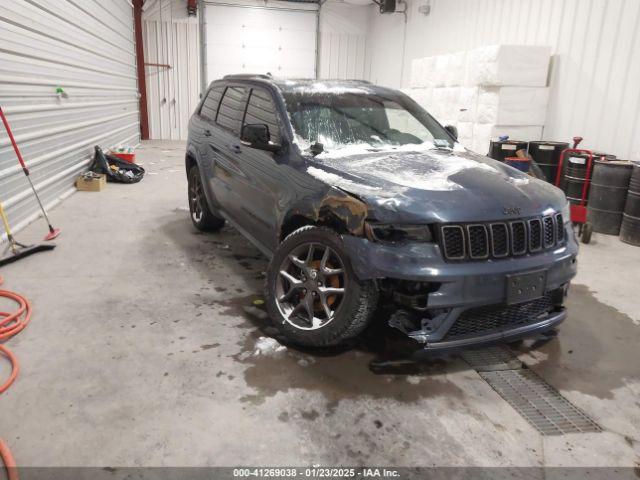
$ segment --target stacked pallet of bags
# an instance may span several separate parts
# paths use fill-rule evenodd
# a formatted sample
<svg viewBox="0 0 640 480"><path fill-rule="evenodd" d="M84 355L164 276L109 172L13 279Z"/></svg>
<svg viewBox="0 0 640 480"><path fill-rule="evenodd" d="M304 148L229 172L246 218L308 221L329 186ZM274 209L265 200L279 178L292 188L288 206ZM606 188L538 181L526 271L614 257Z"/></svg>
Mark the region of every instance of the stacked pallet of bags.
<svg viewBox="0 0 640 480"><path fill-rule="evenodd" d="M458 129L460 143L481 154L487 154L491 140L497 140L499 136L508 135L511 139L528 141L541 139L545 120L548 97L547 79L550 57L550 47L540 46L495 45L467 51L416 59L412 63L411 88L403 90L428 111L443 125L455 125Z"/></svg>

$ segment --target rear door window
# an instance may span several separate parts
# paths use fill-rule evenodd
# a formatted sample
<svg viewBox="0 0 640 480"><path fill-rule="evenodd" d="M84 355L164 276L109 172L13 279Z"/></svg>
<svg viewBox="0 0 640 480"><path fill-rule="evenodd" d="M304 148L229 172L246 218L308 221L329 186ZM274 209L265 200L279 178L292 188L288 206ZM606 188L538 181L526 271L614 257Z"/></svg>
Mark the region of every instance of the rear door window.
<svg viewBox="0 0 640 480"><path fill-rule="evenodd" d="M221 100L217 115L216 122L222 127L228 130L235 135L239 137L241 124L246 105L246 98L247 88L245 87L231 86L226 88L224 95Z"/></svg>
<svg viewBox="0 0 640 480"><path fill-rule="evenodd" d="M248 103L244 121L244 125L253 124L265 124L269 127L270 139L273 143L280 144L281 137L277 111L276 107L271 95L265 90L257 88L253 88L251 92Z"/></svg>
<svg viewBox="0 0 640 480"><path fill-rule="evenodd" d="M209 90L200 110L200 115L209 121L214 122L216 118L217 113L220 100L224 91L225 86L216 86Z"/></svg>

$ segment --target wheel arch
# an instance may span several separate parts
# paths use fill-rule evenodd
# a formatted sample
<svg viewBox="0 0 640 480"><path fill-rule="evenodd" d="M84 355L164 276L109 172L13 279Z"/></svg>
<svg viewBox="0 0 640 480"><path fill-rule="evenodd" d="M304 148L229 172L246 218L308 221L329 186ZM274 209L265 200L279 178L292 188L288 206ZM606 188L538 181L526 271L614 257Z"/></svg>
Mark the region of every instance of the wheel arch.
<svg viewBox="0 0 640 480"><path fill-rule="evenodd" d="M193 166L198 164L197 161L196 154L192 150L188 149L185 155L185 172L188 177L188 175L190 170Z"/></svg>
<svg viewBox="0 0 640 480"><path fill-rule="evenodd" d="M190 170L195 166L198 167L198 171L207 203L210 209L215 212L220 210L220 206L215 196L215 193L210 189L210 184L207 180L207 172L202 170L206 168L206 165L201 165L196 151L192 147L188 147L185 156L185 171L188 180Z"/></svg>
<svg viewBox="0 0 640 480"><path fill-rule="evenodd" d="M350 234L361 237L364 233L364 224L368 213L368 209L365 203L341 190L336 188L330 188L321 195L311 200L305 198L304 202L288 211L279 223L278 234L278 243L282 242L288 235L299 228L308 225L323 226L331 229L340 234Z"/></svg>

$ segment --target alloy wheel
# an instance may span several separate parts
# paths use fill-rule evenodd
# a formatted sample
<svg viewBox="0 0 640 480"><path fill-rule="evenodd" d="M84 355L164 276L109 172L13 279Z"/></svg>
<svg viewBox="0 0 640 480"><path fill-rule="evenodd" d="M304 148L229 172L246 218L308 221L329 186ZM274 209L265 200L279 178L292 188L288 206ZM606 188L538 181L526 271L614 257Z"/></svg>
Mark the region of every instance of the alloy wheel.
<svg viewBox="0 0 640 480"><path fill-rule="evenodd" d="M337 253L328 246L318 243L305 243L292 250L282 262L278 270L275 286L275 298L278 310L282 314L284 321L301 330L315 330L323 327L332 321L343 303L346 295L346 272L343 261Z"/></svg>

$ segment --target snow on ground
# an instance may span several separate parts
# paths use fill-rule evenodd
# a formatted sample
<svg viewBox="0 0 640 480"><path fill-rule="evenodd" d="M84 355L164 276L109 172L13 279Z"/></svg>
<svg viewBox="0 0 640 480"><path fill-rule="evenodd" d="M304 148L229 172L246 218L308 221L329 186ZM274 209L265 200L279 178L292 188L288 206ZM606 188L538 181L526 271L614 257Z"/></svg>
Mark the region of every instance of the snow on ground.
<svg viewBox="0 0 640 480"><path fill-rule="evenodd" d="M262 336L256 341L254 353L255 356L260 355L270 356L286 351L287 348L279 343L278 341L273 338L267 337Z"/></svg>

